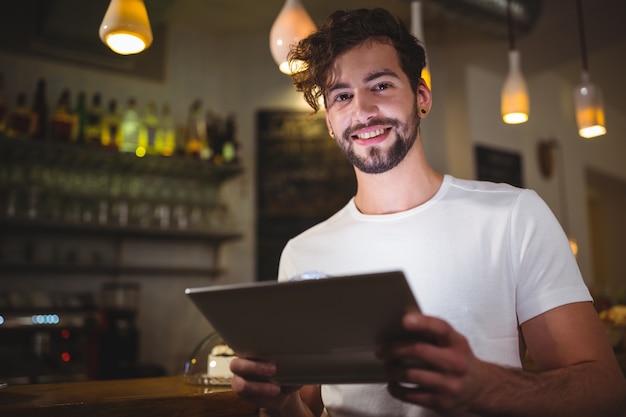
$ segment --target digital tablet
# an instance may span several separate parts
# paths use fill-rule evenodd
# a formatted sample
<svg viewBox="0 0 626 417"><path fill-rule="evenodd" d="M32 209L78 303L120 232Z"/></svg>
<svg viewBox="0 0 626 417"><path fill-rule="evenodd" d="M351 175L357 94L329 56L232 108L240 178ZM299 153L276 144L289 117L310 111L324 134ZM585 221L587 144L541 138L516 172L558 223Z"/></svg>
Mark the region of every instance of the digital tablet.
<svg viewBox="0 0 626 417"><path fill-rule="evenodd" d="M309 280L282 282L264 282L189 288L185 292L227 344L241 357L262 359L276 363L277 373L273 381L285 385L367 383L384 381L383 363L375 357L374 349L378 342L402 337L401 318L408 310L419 311L418 305L402 271L391 271Z"/></svg>

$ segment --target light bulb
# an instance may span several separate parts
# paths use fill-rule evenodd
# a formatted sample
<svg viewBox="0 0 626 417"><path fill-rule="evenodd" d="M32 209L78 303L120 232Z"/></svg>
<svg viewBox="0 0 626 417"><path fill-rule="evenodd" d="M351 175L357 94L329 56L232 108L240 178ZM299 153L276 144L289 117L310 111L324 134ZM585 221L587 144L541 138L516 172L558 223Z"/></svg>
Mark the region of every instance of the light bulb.
<svg viewBox="0 0 626 417"><path fill-rule="evenodd" d="M119 54L126 55L139 53L151 45L153 38L152 32L146 8L143 0L111 0L101 24L99 31L99 35L101 39L110 49Z"/></svg>
<svg viewBox="0 0 626 417"><path fill-rule="evenodd" d="M299 0L286 0L284 5L272 26L269 40L271 53L281 72L287 74L291 74L303 70L303 63L295 61L287 62L287 56L290 50L291 45L295 44L306 37L317 29L316 26L306 11Z"/></svg>
<svg viewBox="0 0 626 417"><path fill-rule="evenodd" d="M529 116L529 101L527 87L520 68L521 56L518 50L512 49L508 53L509 61L509 71L501 93L501 112L504 122L508 124L518 124L526 122Z"/></svg>
<svg viewBox="0 0 626 417"><path fill-rule="evenodd" d="M601 90L592 83L589 78L588 72L583 71L582 76L582 82L576 87L574 92L575 100L576 118L578 127L579 135L584 138L592 138L606 134L603 103Z"/></svg>

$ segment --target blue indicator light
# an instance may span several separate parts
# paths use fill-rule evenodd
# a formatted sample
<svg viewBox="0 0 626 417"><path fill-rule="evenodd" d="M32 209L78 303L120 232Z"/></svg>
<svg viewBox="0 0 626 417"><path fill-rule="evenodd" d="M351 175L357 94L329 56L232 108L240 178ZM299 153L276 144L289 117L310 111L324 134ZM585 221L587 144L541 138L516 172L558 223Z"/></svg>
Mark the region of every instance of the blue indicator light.
<svg viewBox="0 0 626 417"><path fill-rule="evenodd" d="M60 321L60 317L56 314L40 314L36 315L33 315L31 319L33 324L42 325L54 325L59 323Z"/></svg>

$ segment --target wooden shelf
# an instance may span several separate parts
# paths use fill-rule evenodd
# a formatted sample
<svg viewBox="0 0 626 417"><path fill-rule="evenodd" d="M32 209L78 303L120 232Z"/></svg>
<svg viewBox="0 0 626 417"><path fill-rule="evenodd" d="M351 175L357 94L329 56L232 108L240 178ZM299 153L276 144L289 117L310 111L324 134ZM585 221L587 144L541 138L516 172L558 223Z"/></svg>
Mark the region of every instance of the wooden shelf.
<svg viewBox="0 0 626 417"><path fill-rule="evenodd" d="M98 274L107 275L151 275L160 276L185 277L203 276L204 277L216 278L224 272L222 269L206 267L180 267L158 266L135 266L96 264L62 263L36 262L31 263L6 261L0 261L0 272L7 273L58 275L62 274L77 275L94 275ZM0 273L0 279L4 274Z"/></svg>
<svg viewBox="0 0 626 417"><path fill-rule="evenodd" d="M242 170L241 165L232 163L228 164L216 165L208 161L178 156L147 155L140 158L131 153L122 153L105 149L100 147L91 147L84 145L0 137L0 161L32 165L53 166L61 166L78 171L101 171L140 175L170 176L182 179L186 178L203 179L215 181L223 181L241 174Z"/></svg>
<svg viewBox="0 0 626 417"><path fill-rule="evenodd" d="M218 243L224 243L228 241L237 240L243 237L241 233L231 231L169 228L144 228L132 226L120 226L102 225L95 223L71 223L34 219L5 218L0 218L0 228L4 231L34 232L45 234L58 233L80 235L95 235L103 237L126 237L160 239L195 240L203 240Z"/></svg>

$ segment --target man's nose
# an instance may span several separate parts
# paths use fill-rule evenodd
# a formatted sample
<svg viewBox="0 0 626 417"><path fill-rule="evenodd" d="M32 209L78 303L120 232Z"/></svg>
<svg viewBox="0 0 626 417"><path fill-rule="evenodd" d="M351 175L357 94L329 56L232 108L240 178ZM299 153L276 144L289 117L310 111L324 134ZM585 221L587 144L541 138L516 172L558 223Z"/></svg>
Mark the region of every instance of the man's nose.
<svg viewBox="0 0 626 417"><path fill-rule="evenodd" d="M366 123L372 118L376 116L378 112L378 107L375 101L363 94L355 94L352 102L353 106L353 121L361 123Z"/></svg>

